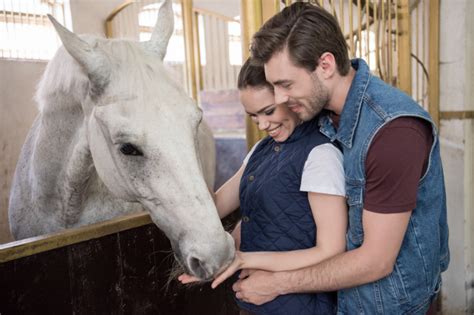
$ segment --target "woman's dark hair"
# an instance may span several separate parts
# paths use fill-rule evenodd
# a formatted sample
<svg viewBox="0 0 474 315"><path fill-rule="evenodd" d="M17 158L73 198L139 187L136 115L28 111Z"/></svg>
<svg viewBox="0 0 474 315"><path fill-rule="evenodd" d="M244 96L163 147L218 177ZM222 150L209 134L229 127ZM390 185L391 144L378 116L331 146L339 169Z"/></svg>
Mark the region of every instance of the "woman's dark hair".
<svg viewBox="0 0 474 315"><path fill-rule="evenodd" d="M241 90L249 87L256 88L262 88L266 87L273 91L273 86L266 80L263 65L257 65L252 62L250 57L242 66L238 76L238 83L237 85L239 90Z"/></svg>
<svg viewBox="0 0 474 315"><path fill-rule="evenodd" d="M343 76L347 74L350 68L350 60L348 56L348 51L347 44L337 21L334 16L321 7L309 3L297 2L285 8L285 9L268 20L254 36L251 45L251 54L255 62L262 64L267 63L276 52L280 52L287 48L291 61L297 66L305 68L310 72L314 71L322 54L326 52L332 53L335 58L339 73Z"/></svg>

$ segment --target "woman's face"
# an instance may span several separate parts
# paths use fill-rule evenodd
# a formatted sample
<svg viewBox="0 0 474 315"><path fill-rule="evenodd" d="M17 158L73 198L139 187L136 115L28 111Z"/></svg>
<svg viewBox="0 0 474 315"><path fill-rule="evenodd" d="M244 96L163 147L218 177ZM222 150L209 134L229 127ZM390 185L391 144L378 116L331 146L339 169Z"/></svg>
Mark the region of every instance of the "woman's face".
<svg viewBox="0 0 474 315"><path fill-rule="evenodd" d="M243 105L246 112L257 125L259 129L265 131L277 142L282 142L288 139L293 132L295 128L300 122L299 117L284 104L275 104L274 94L268 87L259 87L257 88L249 87L239 90L240 100Z"/></svg>

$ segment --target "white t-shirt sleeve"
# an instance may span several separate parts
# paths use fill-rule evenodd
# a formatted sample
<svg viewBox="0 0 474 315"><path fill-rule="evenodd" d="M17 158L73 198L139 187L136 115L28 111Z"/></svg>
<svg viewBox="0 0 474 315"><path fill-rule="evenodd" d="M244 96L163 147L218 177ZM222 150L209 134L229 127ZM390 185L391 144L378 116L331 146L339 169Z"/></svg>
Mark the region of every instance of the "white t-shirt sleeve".
<svg viewBox="0 0 474 315"><path fill-rule="evenodd" d="M246 156L243 161L243 164L246 165L247 165L248 162L251 156L260 142L262 141L260 139L251 149Z"/></svg>
<svg viewBox="0 0 474 315"><path fill-rule="evenodd" d="M309 154L304 166L300 187L300 191L321 193L334 195L345 196L345 178L343 164L343 155L333 144L328 143L322 145L316 146Z"/></svg>

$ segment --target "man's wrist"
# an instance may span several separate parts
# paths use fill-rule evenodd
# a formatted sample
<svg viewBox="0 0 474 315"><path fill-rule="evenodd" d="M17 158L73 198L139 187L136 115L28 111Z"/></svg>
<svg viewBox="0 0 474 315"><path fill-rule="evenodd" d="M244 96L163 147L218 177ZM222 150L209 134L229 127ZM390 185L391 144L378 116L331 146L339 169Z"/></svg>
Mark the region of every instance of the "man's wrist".
<svg viewBox="0 0 474 315"><path fill-rule="evenodd" d="M278 272L274 272L272 275L273 279L273 284L274 284L277 291L278 295L283 295L287 294L292 293L291 290L292 287L290 282L291 280L291 276L290 278L291 271L282 271Z"/></svg>

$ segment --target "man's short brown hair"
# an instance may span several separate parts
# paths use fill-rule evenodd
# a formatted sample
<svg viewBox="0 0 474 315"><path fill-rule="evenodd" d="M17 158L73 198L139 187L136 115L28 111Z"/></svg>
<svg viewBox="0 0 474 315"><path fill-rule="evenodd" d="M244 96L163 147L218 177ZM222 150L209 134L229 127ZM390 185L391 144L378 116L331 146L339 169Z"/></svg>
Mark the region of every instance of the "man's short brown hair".
<svg viewBox="0 0 474 315"><path fill-rule="evenodd" d="M318 64L318 60L323 53L328 52L332 53L335 58L339 73L344 76L348 73L350 66L347 44L337 21L334 16L321 7L309 3L297 2L285 8L285 9L268 20L254 36L251 45L251 54L255 62L262 64L267 63L275 53L280 52L287 48L290 59L295 65L305 68L311 72L315 70Z"/></svg>

